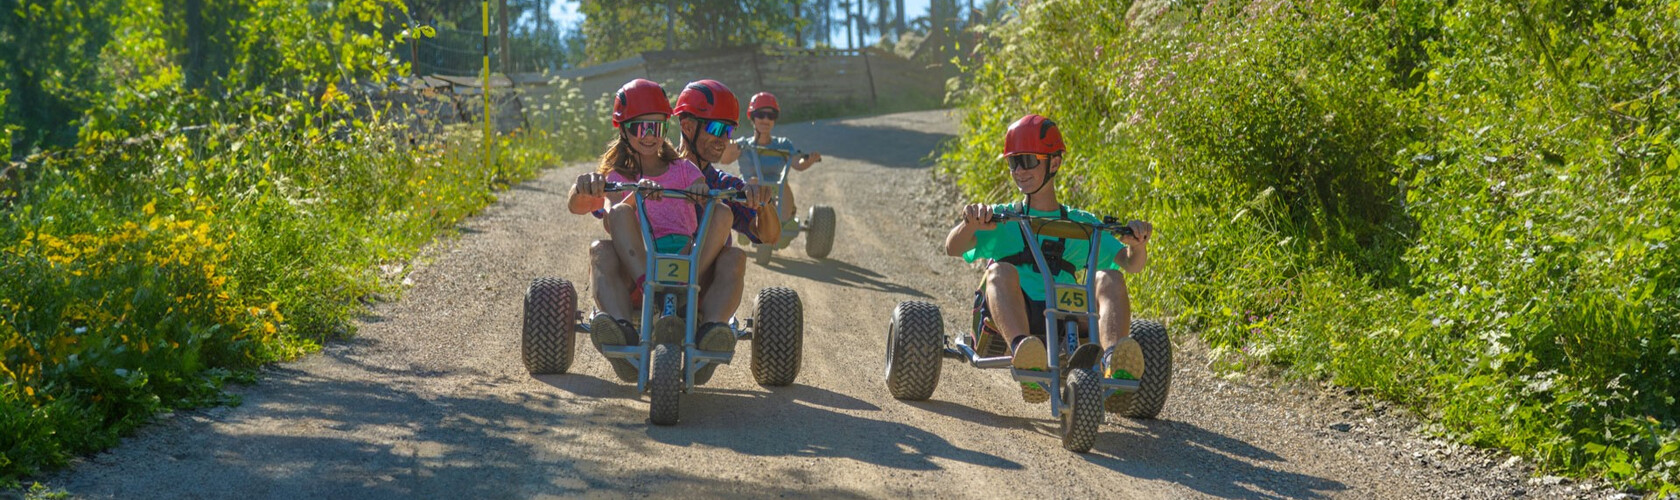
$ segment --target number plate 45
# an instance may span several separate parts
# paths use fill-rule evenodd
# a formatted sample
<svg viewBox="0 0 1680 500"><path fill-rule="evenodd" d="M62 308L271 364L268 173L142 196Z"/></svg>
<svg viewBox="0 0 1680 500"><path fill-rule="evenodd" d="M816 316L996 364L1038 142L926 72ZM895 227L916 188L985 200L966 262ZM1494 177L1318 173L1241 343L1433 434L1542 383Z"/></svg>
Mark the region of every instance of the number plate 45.
<svg viewBox="0 0 1680 500"><path fill-rule="evenodd" d="M1055 305L1056 309L1069 312L1084 312L1088 311L1087 305L1088 295L1086 290L1082 287L1057 287L1055 291Z"/></svg>

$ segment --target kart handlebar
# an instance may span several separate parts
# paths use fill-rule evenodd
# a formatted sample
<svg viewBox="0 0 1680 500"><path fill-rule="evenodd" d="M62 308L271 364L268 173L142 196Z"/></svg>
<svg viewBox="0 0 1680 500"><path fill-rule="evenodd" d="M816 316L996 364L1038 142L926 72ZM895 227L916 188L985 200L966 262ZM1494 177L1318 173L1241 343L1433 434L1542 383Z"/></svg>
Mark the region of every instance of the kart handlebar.
<svg viewBox="0 0 1680 500"><path fill-rule="evenodd" d="M991 222L1002 222L1014 220L1026 222L1034 232L1040 235L1068 239L1090 239L1097 230L1108 231L1116 235L1130 236L1134 234L1130 227L1113 217L1104 217L1101 224L1093 224L1059 218L1035 216L1013 211L1005 211L992 213Z"/></svg>
<svg viewBox="0 0 1680 500"><path fill-rule="evenodd" d="M635 183L607 182L603 192L634 192L638 194L644 194L650 192L659 192L665 194L683 196L693 200L701 198L705 199L735 201L746 201L746 192L732 189L723 190L711 189L704 193L698 193L676 188L645 188Z"/></svg>

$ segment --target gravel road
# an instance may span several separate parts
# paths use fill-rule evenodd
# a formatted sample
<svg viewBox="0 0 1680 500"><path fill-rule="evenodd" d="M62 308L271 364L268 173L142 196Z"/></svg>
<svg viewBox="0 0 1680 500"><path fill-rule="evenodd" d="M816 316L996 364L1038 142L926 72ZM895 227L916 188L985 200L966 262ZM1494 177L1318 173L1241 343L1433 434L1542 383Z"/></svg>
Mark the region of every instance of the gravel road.
<svg viewBox="0 0 1680 500"><path fill-rule="evenodd" d="M1063 451L1045 405L1025 405L1005 371L980 371L947 359L938 391L929 402L892 400L882 380L886 324L897 301L920 298L942 305L948 331L964 323L978 271L938 250L957 198L928 175L929 153L957 131L952 117L933 111L787 125L776 130L827 160L793 178L802 202L836 206L839 238L829 260L806 259L801 240L766 266L750 265L743 317L760 287L785 286L798 291L804 304L805 363L796 385L768 390L752 382L745 349L701 391L684 397L679 426L649 426L647 398L614 378L603 358L582 342L571 374L533 377L524 372L519 353L522 296L533 277L570 278L588 298L585 247L601 230L593 219L565 213L563 196L584 164L551 169L460 226L459 237L435 244L406 271L412 284L402 298L374 306L355 339L329 344L320 354L265 369L258 384L234 388L244 405L169 414L112 449L39 480L81 498L382 498L687 497L1183 498L1188 497L1292 498L1331 497L1372 498L1610 497L1618 492L1535 475L1527 464L1495 453L1459 447L1428 438L1405 413L1340 392L1256 377L1228 381L1207 372L1205 350L1194 336L1177 331L1174 390L1159 421L1108 420L1090 454Z"/></svg>

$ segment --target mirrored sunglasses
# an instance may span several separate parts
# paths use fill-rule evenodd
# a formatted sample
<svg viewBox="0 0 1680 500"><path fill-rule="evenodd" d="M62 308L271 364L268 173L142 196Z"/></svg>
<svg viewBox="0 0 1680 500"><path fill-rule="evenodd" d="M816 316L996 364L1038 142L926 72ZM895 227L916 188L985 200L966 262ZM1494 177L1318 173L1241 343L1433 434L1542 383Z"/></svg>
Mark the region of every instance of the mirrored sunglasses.
<svg viewBox="0 0 1680 500"><path fill-rule="evenodd" d="M655 136L662 136L666 121L641 120L639 121L631 121L624 124L623 129L627 136L637 138Z"/></svg>
<svg viewBox="0 0 1680 500"><path fill-rule="evenodd" d="M707 121L704 125L704 131L709 134L720 138L729 139L735 126L723 121Z"/></svg>

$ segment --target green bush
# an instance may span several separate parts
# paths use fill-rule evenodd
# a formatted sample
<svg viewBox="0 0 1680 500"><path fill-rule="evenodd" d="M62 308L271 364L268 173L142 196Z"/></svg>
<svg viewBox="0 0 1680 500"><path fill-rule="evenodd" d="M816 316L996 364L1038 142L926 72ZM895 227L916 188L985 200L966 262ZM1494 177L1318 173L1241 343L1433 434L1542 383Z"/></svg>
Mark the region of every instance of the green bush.
<svg viewBox="0 0 1680 500"><path fill-rule="evenodd" d="M313 2L240 2L243 36L219 89L188 85L175 58L159 56L176 51L153 0L135 0L108 21L122 28L101 54L109 76L127 83L81 90L100 95L81 117L77 145L29 157L29 178L8 205L0 205L0 484L59 465L78 454L100 450L159 411L233 402L220 390L227 380L249 380L258 365L312 351L324 340L350 334L351 320L368 301L397 291L400 272L384 271L413 257L421 247L493 201L496 193L545 167L598 154L606 142L602 100L570 96L545 103L536 128L496 136L488 172L478 124L452 125L435 134L415 135L432 127L389 95L391 77L405 70L389 64L390 38L380 34L379 22L402 4L377 0L338 2L322 13ZM291 80L274 80L254 67L275 68ZM310 41L294 45L270 43L274 36Z"/></svg>
<svg viewBox="0 0 1680 500"><path fill-rule="evenodd" d="M1060 185L1071 202L1118 216L1151 219L1159 228L1149 271L1133 280L1134 301L1149 314L1171 315L1210 342L1217 366L1235 370L1263 361L1299 376L1360 388L1416 408L1447 435L1533 457L1546 468L1671 493L1680 479L1680 412L1672 382L1680 373L1680 264L1671 245L1680 223L1680 151L1673 134L1680 104L1672 85L1680 73L1680 2L1665 0L1618 2L1209 2L1196 8L1077 0L1031 3L1011 22L991 27L956 97L967 111L962 137L945 151L940 168L976 197L1016 197L996 159L1004 126L1030 111L1058 121L1071 151Z"/></svg>

